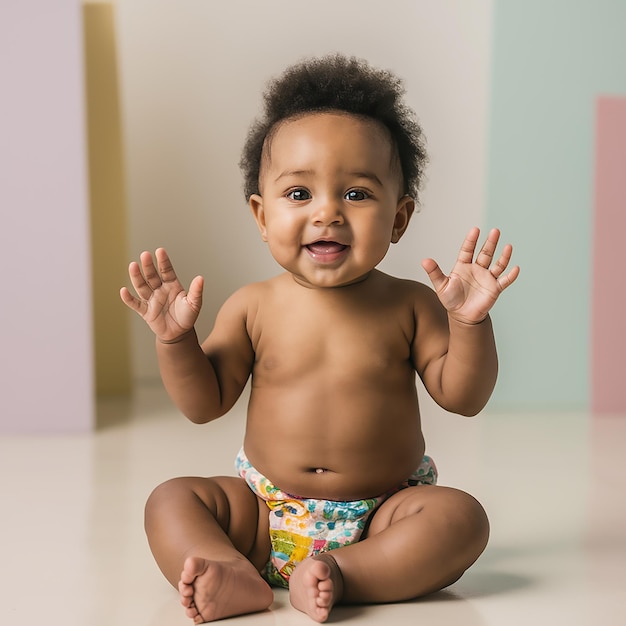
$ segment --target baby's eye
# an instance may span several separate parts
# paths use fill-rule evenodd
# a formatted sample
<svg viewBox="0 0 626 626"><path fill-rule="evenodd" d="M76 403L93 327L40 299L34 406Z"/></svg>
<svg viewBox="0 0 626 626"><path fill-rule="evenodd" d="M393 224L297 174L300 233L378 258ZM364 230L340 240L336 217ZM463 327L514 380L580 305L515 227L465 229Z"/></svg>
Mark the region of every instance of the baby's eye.
<svg viewBox="0 0 626 626"><path fill-rule="evenodd" d="M351 190L346 193L345 198L350 201L361 201L367 199L369 196L365 191L361 190Z"/></svg>
<svg viewBox="0 0 626 626"><path fill-rule="evenodd" d="M288 198L295 201L302 201L306 200L311 199L311 194L307 190L299 188L300 189L295 189L289 192L287 195Z"/></svg>

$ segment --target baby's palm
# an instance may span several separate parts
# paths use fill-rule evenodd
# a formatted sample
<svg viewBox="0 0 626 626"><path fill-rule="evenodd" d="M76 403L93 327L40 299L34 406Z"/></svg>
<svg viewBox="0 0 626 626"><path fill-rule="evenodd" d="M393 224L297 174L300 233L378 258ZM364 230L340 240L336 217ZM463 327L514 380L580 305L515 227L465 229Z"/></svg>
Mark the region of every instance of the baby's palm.
<svg viewBox="0 0 626 626"><path fill-rule="evenodd" d="M170 342L175 341L193 328L202 306L202 296L203 278L197 277L193 280L187 294L178 279L167 254L164 249L157 249L156 256L158 271L150 252L143 252L140 258L141 264L134 262L129 265L130 279L138 297L133 296L128 289L124 288L119 292L125 304L138 313L161 341Z"/></svg>
<svg viewBox="0 0 626 626"><path fill-rule="evenodd" d="M456 263L449 276L445 276L435 261L431 259L424 260L422 266L427 271L440 300L451 316L459 321L470 324L476 324L485 319L502 291L515 281L519 273L519 267L514 267L508 274L504 274L512 255L512 247L507 244L495 264L491 265L500 234L496 228L492 230L474 262L473 258L480 231L475 227L468 234L461 249Z"/></svg>

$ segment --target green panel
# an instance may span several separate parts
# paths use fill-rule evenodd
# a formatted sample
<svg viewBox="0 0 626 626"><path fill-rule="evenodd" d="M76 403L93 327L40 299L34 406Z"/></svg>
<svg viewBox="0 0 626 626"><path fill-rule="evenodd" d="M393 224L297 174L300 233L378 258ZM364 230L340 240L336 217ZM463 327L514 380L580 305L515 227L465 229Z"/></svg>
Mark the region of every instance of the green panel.
<svg viewBox="0 0 626 626"><path fill-rule="evenodd" d="M495 3L486 226L500 226L505 239L514 243L515 262L523 268L518 282L506 293L493 311L501 362L500 380L490 406L500 410L587 409L590 395L589 357L594 145L594 110L596 96L605 93L626 93L626 2L603 0L576 2L561 0L499 0Z"/></svg>

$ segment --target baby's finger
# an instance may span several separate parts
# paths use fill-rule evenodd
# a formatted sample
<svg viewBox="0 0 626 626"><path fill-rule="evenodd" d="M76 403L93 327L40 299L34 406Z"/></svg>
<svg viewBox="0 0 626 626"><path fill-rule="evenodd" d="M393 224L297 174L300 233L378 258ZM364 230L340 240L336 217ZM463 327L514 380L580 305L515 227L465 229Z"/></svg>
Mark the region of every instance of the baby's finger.
<svg viewBox="0 0 626 626"><path fill-rule="evenodd" d="M439 292L445 287L449 280L449 279L442 271L434 259L428 259L422 260L422 266L427 273L436 291Z"/></svg>
<svg viewBox="0 0 626 626"><path fill-rule="evenodd" d="M492 262L500 235L500 231L494 228L490 232L476 259L477 264L484 268L488 268Z"/></svg>
<svg viewBox="0 0 626 626"><path fill-rule="evenodd" d="M154 290L160 287L162 283L161 278L155 266L151 252L144 252L140 255L141 265L146 284L153 290Z"/></svg>
<svg viewBox="0 0 626 626"><path fill-rule="evenodd" d="M501 291L503 291L511 285L518 277L520 273L520 269L519 266L514 266L508 274L500 276L497 281Z"/></svg>
<svg viewBox="0 0 626 626"><path fill-rule="evenodd" d="M132 286L139 297L144 300L147 300L152 296L153 290L146 281L139 265L137 262L131 262L128 271Z"/></svg>
<svg viewBox="0 0 626 626"><path fill-rule="evenodd" d="M131 309L135 311L141 315L143 315L147 307L145 301L139 299L133 296L127 288L123 287L120 291L120 296L123 302Z"/></svg>
<svg viewBox="0 0 626 626"><path fill-rule="evenodd" d="M491 269L491 272L494 277L497 278L506 270L510 261L512 254L512 247L510 244L506 244L503 249L502 253L496 262Z"/></svg>
<svg viewBox="0 0 626 626"><path fill-rule="evenodd" d="M192 281L189 288L187 295L187 300L189 304L194 310L199 312L202 306L204 280L202 276L196 276Z"/></svg>
<svg viewBox="0 0 626 626"><path fill-rule="evenodd" d="M164 248L158 248L155 253L156 258L161 279L164 282L173 282L177 280L177 276L174 270L170 259Z"/></svg>
<svg viewBox="0 0 626 626"><path fill-rule="evenodd" d="M473 227L468 233L460 249L457 261L461 263L472 263L477 242L481 231L477 227Z"/></svg>

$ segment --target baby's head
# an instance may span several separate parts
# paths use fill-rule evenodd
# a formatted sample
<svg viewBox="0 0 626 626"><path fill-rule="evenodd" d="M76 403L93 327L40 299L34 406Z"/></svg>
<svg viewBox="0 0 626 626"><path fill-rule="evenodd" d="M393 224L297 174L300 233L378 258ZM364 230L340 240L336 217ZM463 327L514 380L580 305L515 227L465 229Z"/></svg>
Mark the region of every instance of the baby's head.
<svg viewBox="0 0 626 626"><path fill-rule="evenodd" d="M390 72L373 68L364 61L336 54L308 60L290 67L278 78L272 81L264 95L265 106L264 115L256 121L249 132L240 163L244 178L244 190L247 201L254 194L260 194L259 181L263 158L273 135L282 122L309 114L327 111L338 111L374 120L386 128L399 162L402 176L402 193L416 199L426 160L423 135L412 111L402 101L404 90L400 80Z"/></svg>

